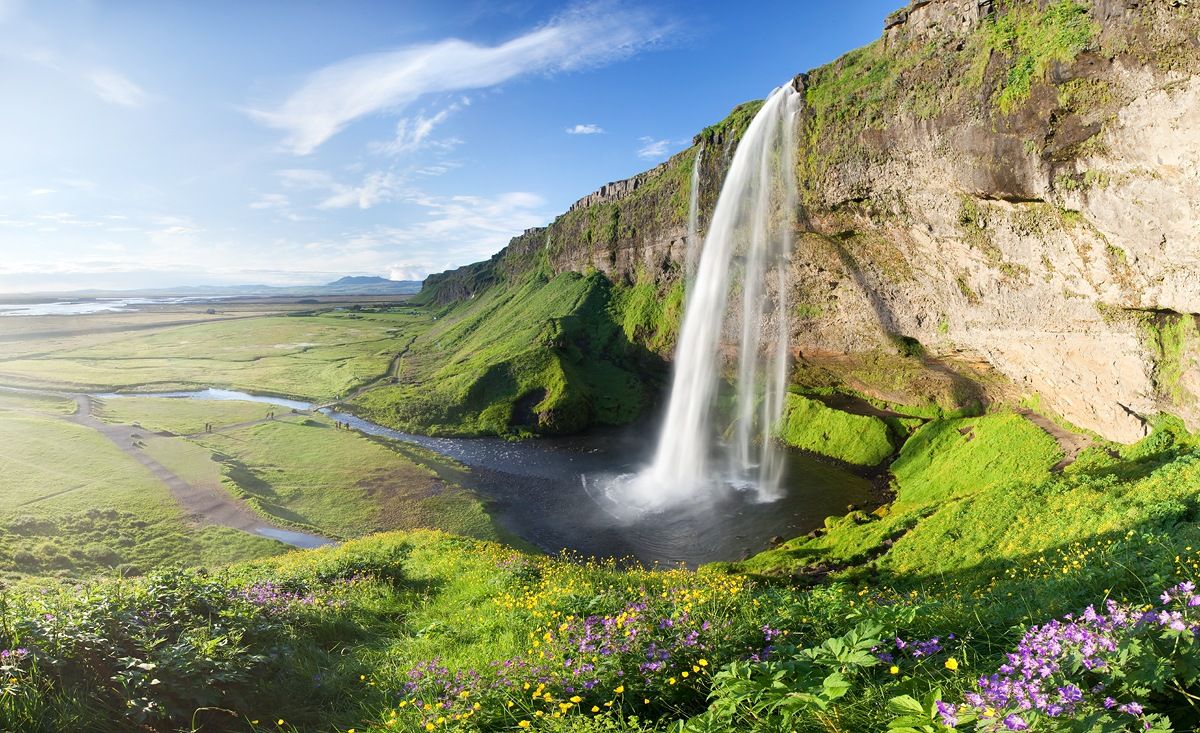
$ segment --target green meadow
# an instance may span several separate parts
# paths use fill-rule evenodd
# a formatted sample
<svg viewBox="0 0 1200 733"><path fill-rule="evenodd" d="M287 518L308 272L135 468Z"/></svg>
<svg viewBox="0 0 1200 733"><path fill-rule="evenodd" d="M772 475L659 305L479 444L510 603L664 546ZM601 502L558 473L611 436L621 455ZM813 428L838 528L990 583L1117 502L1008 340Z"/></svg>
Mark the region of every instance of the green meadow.
<svg viewBox="0 0 1200 733"><path fill-rule="evenodd" d="M70 577L95 573L139 573L154 567L176 564L208 566L245 558L272 555L285 549L278 543L220 527L198 526L188 521L167 488L145 469L97 432L54 416L0 411L0 471L6 478L0 496L0 573L8 576L53 575Z"/></svg>
<svg viewBox="0 0 1200 733"><path fill-rule="evenodd" d="M96 344L0 359L0 379L21 384L85 391L100 391L137 388L146 391L163 391L193 387L217 387L290 396L321 401L342 396L385 373L395 353L397 328L386 320L363 319L355 313L332 313L316 316L266 316L149 330L120 332Z"/></svg>

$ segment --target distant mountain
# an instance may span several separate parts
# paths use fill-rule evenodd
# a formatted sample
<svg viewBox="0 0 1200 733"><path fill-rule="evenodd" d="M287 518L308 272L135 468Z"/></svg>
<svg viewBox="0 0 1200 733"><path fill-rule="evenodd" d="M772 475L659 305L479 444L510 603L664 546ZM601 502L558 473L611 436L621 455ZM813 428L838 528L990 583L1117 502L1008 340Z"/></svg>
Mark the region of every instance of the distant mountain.
<svg viewBox="0 0 1200 733"><path fill-rule="evenodd" d="M375 276L345 276L325 286L333 288L348 286L370 286L375 285L390 286L400 281L393 281L386 278Z"/></svg>
<svg viewBox="0 0 1200 733"><path fill-rule="evenodd" d="M412 294L418 292L422 286L422 281L394 281L386 278L373 276L346 276L324 286L316 286L316 289L325 294L387 295L394 294Z"/></svg>

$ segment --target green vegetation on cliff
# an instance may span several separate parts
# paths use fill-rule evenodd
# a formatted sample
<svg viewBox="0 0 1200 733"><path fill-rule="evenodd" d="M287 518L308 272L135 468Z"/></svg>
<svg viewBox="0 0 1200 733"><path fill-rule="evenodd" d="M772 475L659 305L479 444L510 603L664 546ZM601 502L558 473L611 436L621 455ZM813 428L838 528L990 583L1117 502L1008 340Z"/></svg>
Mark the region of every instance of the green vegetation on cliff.
<svg viewBox="0 0 1200 733"><path fill-rule="evenodd" d="M994 53L1004 54L1007 60L1006 73L994 92L993 101L1003 113L1010 113L1029 97L1033 84L1043 81L1052 63L1068 63L1091 45L1100 28L1089 19L1089 7L1073 0L1058 0L1042 8L1032 5L1018 5L982 26L981 43L969 77L975 83L981 82Z"/></svg>
<svg viewBox="0 0 1200 733"><path fill-rule="evenodd" d="M1192 390L1200 389L1200 384L1191 385L1186 381L1185 376L1200 368L1200 328L1197 317L1190 314L1158 313L1141 315L1140 324L1143 338L1149 347L1155 363L1154 380L1159 396L1170 404L1183 406L1195 403L1199 396Z"/></svg>
<svg viewBox="0 0 1200 733"><path fill-rule="evenodd" d="M644 403L644 374L656 361L630 342L622 328L622 317L614 313L613 285L601 274L564 273L550 279L536 272L518 283L491 288L473 299L443 309L415 335L397 375L397 383L367 392L352 403L365 416L384 424L438 434L509 434L529 431L548 433L577 431L594 424L623 424L638 415ZM642 323L632 307L625 308L634 329Z"/></svg>

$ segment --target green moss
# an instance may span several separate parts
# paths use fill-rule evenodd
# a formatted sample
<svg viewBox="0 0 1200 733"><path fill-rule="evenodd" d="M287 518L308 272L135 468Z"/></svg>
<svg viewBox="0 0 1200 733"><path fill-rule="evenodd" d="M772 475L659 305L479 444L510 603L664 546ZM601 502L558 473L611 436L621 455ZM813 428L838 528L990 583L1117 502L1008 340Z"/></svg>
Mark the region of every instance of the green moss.
<svg viewBox="0 0 1200 733"><path fill-rule="evenodd" d="M969 379L957 377L946 367L933 368L922 359L919 351L908 353L892 353L881 350L858 355L854 361L840 370L846 382L876 406L910 416L929 418L978 414L980 406ZM917 349L918 344L909 348Z"/></svg>
<svg viewBox="0 0 1200 733"><path fill-rule="evenodd" d="M1197 323L1197 317L1189 314L1165 313L1144 314L1141 319L1141 331L1143 339L1154 358L1154 381L1156 389L1160 395L1176 405L1192 405L1198 398L1184 385L1184 375L1200 366L1200 327Z"/></svg>
<svg viewBox="0 0 1200 733"><path fill-rule="evenodd" d="M974 418L932 421L915 432L905 444L892 468L898 485L897 505L913 506L936 503L987 489L1000 483L1043 478L1062 457L1062 452L1053 438L1020 415L1009 411Z"/></svg>
<svg viewBox="0 0 1200 733"><path fill-rule="evenodd" d="M705 144L712 144L718 141L738 140L742 136L752 120L765 103L765 100L752 100L738 105L721 121L704 129L699 135L700 141Z"/></svg>
<svg viewBox="0 0 1200 733"><path fill-rule="evenodd" d="M981 301L980 297L968 283L965 275L958 275L955 280L955 284L959 291L970 305L978 305Z"/></svg>
<svg viewBox="0 0 1200 733"><path fill-rule="evenodd" d="M794 394L788 394L780 432L781 439L789 445L857 465L875 466L887 459L894 451L887 424L878 417L851 414L828 407L819 401Z"/></svg>
<svg viewBox="0 0 1200 733"><path fill-rule="evenodd" d="M648 274L640 273L634 286L613 286L612 311L615 319L629 341L647 346L651 350L660 353L665 353L673 349L683 315L685 288L683 279L677 279L668 285L657 284Z"/></svg>
<svg viewBox="0 0 1200 733"><path fill-rule="evenodd" d="M1016 6L986 22L981 36L982 46L980 58L990 58L993 51L1007 57L1007 71L1003 81L994 92L993 101L1002 113L1010 114L1029 97L1034 84L1043 80L1052 63L1068 63L1091 45L1100 28L1089 19L1089 8L1072 0L1060 0L1040 9L1034 4ZM1077 89L1067 90L1068 99L1081 92Z"/></svg>

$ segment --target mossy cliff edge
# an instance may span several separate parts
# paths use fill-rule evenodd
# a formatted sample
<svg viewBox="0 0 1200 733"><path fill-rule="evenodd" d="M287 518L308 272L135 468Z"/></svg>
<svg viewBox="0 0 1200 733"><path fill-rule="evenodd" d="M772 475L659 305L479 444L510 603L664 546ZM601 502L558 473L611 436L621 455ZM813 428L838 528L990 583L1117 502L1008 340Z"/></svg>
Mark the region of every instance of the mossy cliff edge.
<svg viewBox="0 0 1200 733"><path fill-rule="evenodd" d="M1018 2L917 1L886 19L883 38L794 80L804 92L799 157L802 223L789 280L797 387L853 394L924 417L1025 400L1063 424L1128 444L1146 435L1157 413L1178 414L1192 430L1200 428L1200 344L1195 323L1200 297L1200 47L1200 8L1164 1ZM644 355L669 358L681 310L689 179L694 160L703 149L699 202L703 232L737 142L759 105L751 101L696 136L692 146L651 170L588 195L547 227L529 230L489 261L429 277L420 299L445 308L468 303L493 289L520 287L535 275L550 283L560 273L602 274L623 341Z"/></svg>

